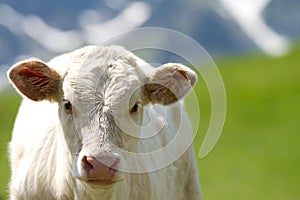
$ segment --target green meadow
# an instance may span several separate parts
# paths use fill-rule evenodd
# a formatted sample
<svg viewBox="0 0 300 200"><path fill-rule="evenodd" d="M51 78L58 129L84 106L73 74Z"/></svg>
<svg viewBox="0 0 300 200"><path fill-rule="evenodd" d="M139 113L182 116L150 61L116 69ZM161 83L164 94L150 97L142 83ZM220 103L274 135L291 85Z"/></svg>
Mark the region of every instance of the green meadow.
<svg viewBox="0 0 300 200"><path fill-rule="evenodd" d="M15 116L16 116L21 99L17 94L10 91L5 91L1 93L0 94L0 160L1 158L0 165L0 200L8 199L7 196L9 176L10 176L8 156L8 141L9 141L11 137L11 133L13 126Z"/></svg>
<svg viewBox="0 0 300 200"><path fill-rule="evenodd" d="M212 152L203 159L197 159L204 199L209 200L284 200L298 200L300 196L300 48L296 47L287 55L280 58L273 58L258 54L236 56L218 59L216 63L223 78L227 97L227 111L226 120L222 134ZM7 199L7 186L10 175L7 152L7 145L10 138L14 120L21 98L13 91L3 91L0 95L0 200ZM210 98L204 82L201 77L195 89L199 102L201 114L201 123L194 141L195 150L198 154L210 117ZM193 109L187 103L187 110Z"/></svg>

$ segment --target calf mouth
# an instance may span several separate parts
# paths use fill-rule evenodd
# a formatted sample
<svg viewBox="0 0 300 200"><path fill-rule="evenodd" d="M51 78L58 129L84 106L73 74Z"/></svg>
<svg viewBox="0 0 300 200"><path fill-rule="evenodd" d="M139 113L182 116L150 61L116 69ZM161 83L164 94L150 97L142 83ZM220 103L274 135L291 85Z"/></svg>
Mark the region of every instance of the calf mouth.
<svg viewBox="0 0 300 200"><path fill-rule="evenodd" d="M114 184L118 182L122 182L123 180L123 178L119 177L114 177L116 178L108 179L91 179L83 180L84 182L93 187L109 188L113 186Z"/></svg>

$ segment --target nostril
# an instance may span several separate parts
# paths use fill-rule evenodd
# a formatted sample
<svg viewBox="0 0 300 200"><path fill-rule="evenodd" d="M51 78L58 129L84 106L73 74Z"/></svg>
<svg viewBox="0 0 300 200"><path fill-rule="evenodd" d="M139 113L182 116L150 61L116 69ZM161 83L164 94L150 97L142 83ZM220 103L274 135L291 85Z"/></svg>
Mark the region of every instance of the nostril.
<svg viewBox="0 0 300 200"><path fill-rule="evenodd" d="M88 173L94 168L93 166L88 160L87 156L85 156L82 158L82 162L84 170Z"/></svg>
<svg viewBox="0 0 300 200"><path fill-rule="evenodd" d="M119 160L117 157L113 164L109 167L110 172L113 174L114 174L119 170L117 170L119 166Z"/></svg>

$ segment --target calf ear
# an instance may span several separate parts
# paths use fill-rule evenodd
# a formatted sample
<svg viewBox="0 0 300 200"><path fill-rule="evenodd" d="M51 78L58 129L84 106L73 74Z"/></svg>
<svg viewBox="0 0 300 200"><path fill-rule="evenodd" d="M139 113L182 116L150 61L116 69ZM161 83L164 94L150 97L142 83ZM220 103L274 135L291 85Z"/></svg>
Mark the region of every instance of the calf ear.
<svg viewBox="0 0 300 200"><path fill-rule="evenodd" d="M35 101L46 100L46 99L52 101L58 99L60 90L60 77L58 73L52 69L48 67L45 63L36 59L30 59L28 60L22 61L18 63L11 67L11 68L8 72L8 76L11 81L20 93L24 95L30 99Z"/></svg>
<svg viewBox="0 0 300 200"><path fill-rule="evenodd" d="M194 85L197 80L197 76L196 73L187 67L181 64L173 63L169 63L161 66L155 69L152 73L148 75L147 83L145 85L146 92L151 102L166 105L173 103L184 97L192 89Z"/></svg>

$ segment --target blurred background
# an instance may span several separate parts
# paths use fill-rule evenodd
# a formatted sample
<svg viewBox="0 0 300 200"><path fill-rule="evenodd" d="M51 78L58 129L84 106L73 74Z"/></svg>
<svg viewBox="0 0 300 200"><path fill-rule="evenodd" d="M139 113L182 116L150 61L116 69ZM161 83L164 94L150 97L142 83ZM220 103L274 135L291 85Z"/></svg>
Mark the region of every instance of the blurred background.
<svg viewBox="0 0 300 200"><path fill-rule="evenodd" d="M16 62L29 57L37 57L46 61L54 56L88 44L98 44L123 31L140 27L160 27L169 28L186 34L202 45L214 60L222 74L227 94L227 117L222 135L212 152L206 157L198 161L204 199L212 200L226 199L231 200L262 199L260 200L275 199L295 200L300 198L300 81L300 0L210 0L151 0L147 1L115 0L64 1L54 0L50 1L30 0L25 1L15 0L0 0L0 7L0 199L7 199L7 186L10 175L7 152L7 144L10 139L14 120L21 99L9 85L6 76L7 69ZM195 151L199 151L210 117L210 100L205 84L201 78L195 90L199 99L202 121L195 140Z"/></svg>

